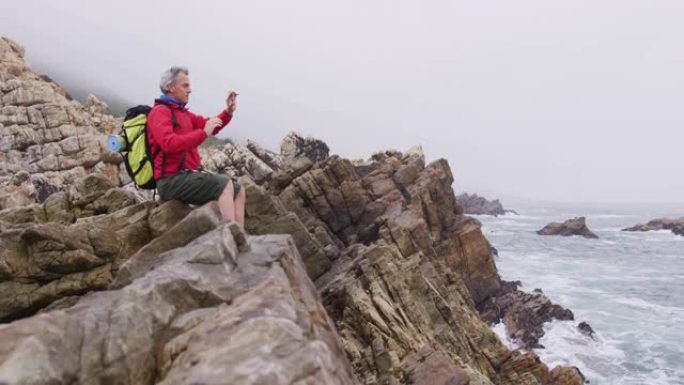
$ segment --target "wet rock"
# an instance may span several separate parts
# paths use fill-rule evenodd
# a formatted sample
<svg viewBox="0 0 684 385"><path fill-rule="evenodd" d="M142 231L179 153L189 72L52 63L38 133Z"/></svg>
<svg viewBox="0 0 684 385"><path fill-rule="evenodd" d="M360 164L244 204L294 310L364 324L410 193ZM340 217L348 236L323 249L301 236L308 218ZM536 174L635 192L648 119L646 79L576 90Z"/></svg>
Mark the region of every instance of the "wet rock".
<svg viewBox="0 0 684 385"><path fill-rule="evenodd" d="M595 239L599 237L595 234L587 227L585 217L576 217L578 218L569 219L562 223L554 222L547 225L542 229L537 231L537 234L542 235L555 235L568 236L577 235Z"/></svg>
<svg viewBox="0 0 684 385"><path fill-rule="evenodd" d="M675 219L663 218L652 220L645 224L640 224L627 228L626 228L621 231L648 231L669 230L676 235L680 235L684 236L684 218Z"/></svg>
<svg viewBox="0 0 684 385"><path fill-rule="evenodd" d="M509 282L503 281L500 290L479 306L480 313L483 319L493 325L500 322L505 324L507 336L519 342L524 349L543 348L539 343L539 339L544 335L543 324L555 319L560 320L573 320L574 316L571 311L553 303L537 288L532 294L518 290L519 282Z"/></svg>
<svg viewBox="0 0 684 385"><path fill-rule="evenodd" d="M583 321L577 325L578 330L583 334L593 339L594 339L594 333L595 333L591 326L586 322Z"/></svg>

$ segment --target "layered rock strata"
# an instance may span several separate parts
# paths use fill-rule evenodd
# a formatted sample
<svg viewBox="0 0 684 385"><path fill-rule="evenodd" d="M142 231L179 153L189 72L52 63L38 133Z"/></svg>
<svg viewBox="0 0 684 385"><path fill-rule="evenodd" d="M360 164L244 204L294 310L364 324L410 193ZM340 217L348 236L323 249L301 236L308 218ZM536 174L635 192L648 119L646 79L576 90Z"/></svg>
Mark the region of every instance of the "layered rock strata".
<svg viewBox="0 0 684 385"><path fill-rule="evenodd" d="M6 38L0 38L0 209L23 206L27 204L44 201L51 193L65 189L79 178L94 172L104 175L113 183L118 184L123 181L119 166L122 158L117 154L108 153L104 145L104 135L119 129L121 122L105 114L106 106L91 95L86 105L68 99L65 91L58 85L35 74L23 60L24 48Z"/></svg>
<svg viewBox="0 0 684 385"><path fill-rule="evenodd" d="M585 217L576 217L565 221L562 223L556 222L552 222L536 232L538 235L552 235L571 236L575 235L595 239L599 237L587 227Z"/></svg>
<svg viewBox="0 0 684 385"><path fill-rule="evenodd" d="M523 384L581 383L581 375L573 368L558 368L553 376L533 353L510 353L478 315L476 307L487 302L500 291L501 285L487 241L482 234L479 222L464 215L453 194L451 170L444 159L426 165L422 152L417 148L404 153L393 151L375 154L367 163L356 163L334 156L317 163L303 161L296 172L288 173L282 170L273 175L268 187L248 186L247 230L255 233L286 232L294 235L301 252L308 271L322 295L325 306L337 326L344 348L361 383L374 384L446 383ZM524 310L533 313L547 310L544 304ZM520 323L511 334L523 337L521 330L528 326ZM546 314L537 319L550 320L556 314Z"/></svg>

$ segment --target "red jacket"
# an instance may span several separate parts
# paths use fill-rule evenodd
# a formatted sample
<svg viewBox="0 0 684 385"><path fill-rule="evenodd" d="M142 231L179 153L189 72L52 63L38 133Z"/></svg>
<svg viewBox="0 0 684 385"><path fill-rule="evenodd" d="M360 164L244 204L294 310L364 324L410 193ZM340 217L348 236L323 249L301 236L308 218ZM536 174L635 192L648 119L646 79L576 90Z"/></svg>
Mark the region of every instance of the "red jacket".
<svg viewBox="0 0 684 385"><path fill-rule="evenodd" d="M186 109L174 104L168 104L157 101L148 116L148 129L151 155L155 156L154 163L154 179L171 176L183 169L196 170L202 164L197 147L208 137L203 129L208 118L193 113ZM233 118L224 110L217 117L221 119L222 125L213 131L215 135ZM179 125L174 127L172 121L171 108ZM164 174L162 176L162 169L165 157ZM185 160L181 163L185 153Z"/></svg>

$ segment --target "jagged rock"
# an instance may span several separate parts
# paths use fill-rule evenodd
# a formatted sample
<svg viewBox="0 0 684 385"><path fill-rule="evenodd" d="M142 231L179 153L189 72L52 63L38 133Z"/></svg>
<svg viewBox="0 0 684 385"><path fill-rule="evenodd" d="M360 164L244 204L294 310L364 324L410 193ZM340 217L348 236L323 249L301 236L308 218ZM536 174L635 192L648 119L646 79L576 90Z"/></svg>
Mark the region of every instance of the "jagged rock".
<svg viewBox="0 0 684 385"><path fill-rule="evenodd" d="M507 213L516 213L512 210L505 210L499 200L488 201L486 198L478 196L477 194L472 194L464 193L456 197L457 201L463 208L465 214L480 215L489 215L496 216L503 215Z"/></svg>
<svg viewBox="0 0 684 385"><path fill-rule="evenodd" d="M566 236L579 235L588 238L597 238L599 237L595 234L587 227L585 217L579 217L567 220L563 223L553 222L547 225L542 229L537 231L537 234L542 235L559 235Z"/></svg>
<svg viewBox="0 0 684 385"><path fill-rule="evenodd" d="M298 133L292 132L283 139L281 143L281 157L284 164L300 157L308 157L313 163L322 161L329 156L329 149L326 143L320 140L311 137L305 138Z"/></svg>
<svg viewBox="0 0 684 385"><path fill-rule="evenodd" d="M519 342L524 349L543 348L539 343L539 339L544 335L543 324L554 319L561 320L573 320L574 316L571 311L551 302L539 289L532 294L523 292L517 289L519 282L509 282L503 281L500 290L487 301L479 306L481 317L492 325L501 322L505 324L508 337Z"/></svg>
<svg viewBox="0 0 684 385"><path fill-rule="evenodd" d="M247 148L269 166L273 170L278 170L282 168L282 160L280 159L280 155L262 148L259 144L249 139L247 143Z"/></svg>
<svg viewBox="0 0 684 385"><path fill-rule="evenodd" d="M293 179L299 176L313 167L313 163L308 157L299 157L301 158L296 158L287 163L283 168L271 175L271 186L274 190L279 191L281 190L291 183Z"/></svg>
<svg viewBox="0 0 684 385"><path fill-rule="evenodd" d="M293 238L302 255L309 276L315 279L325 272L331 265L330 259L336 257L340 250L335 248L331 255L324 249L325 243L321 243L319 238L309 232L297 215L288 211L278 199L269 194L262 188L252 183L244 183L244 187L249 198L246 205L246 230L252 234L290 234Z"/></svg>
<svg viewBox="0 0 684 385"><path fill-rule="evenodd" d="M646 224L639 224L632 227L626 228L621 231L647 231L670 230L674 234L684 236L684 218L675 219L663 218L655 219L650 221Z"/></svg>
<svg viewBox="0 0 684 385"><path fill-rule="evenodd" d="M578 330L583 334L587 336L592 339L594 339L594 333L595 333L592 327L586 322L581 322L581 323L577 325Z"/></svg>
<svg viewBox="0 0 684 385"><path fill-rule="evenodd" d="M238 176L248 176L259 184L266 181L274 170L245 146L229 143L221 148L211 147L200 147L200 155L203 160L203 164L206 169L211 171Z"/></svg>
<svg viewBox="0 0 684 385"><path fill-rule="evenodd" d="M194 240L183 247L166 252L151 269L147 264L137 265L136 278L123 288L87 295L70 308L53 311L0 328L0 382L16 384L45 384L60 383L101 384L105 383L134 384L150 383L169 384L227 383L234 384L352 384L356 383L331 321L322 307L314 287L307 276L289 236L234 237L240 230L227 224L218 224L217 228L194 232ZM213 218L219 215L216 206L208 205L198 210L179 224L188 229L197 229L190 222L197 221L203 215Z"/></svg>

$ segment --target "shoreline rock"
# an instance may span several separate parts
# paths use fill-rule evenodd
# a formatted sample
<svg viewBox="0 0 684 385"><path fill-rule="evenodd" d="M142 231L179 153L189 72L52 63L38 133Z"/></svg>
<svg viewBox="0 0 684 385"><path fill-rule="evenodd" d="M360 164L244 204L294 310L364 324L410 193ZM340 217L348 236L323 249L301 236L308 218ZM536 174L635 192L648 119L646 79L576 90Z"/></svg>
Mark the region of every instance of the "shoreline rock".
<svg viewBox="0 0 684 385"><path fill-rule="evenodd" d="M587 226L585 217L576 217L565 221L562 223L556 222L552 222L536 232L539 235L552 235L569 236L578 235L587 238L594 239L598 239L598 236L591 231Z"/></svg>
<svg viewBox="0 0 684 385"><path fill-rule="evenodd" d="M521 343L523 349L545 348L538 341L545 334L543 327L544 323L554 320L574 320L574 315L571 311L551 302L538 288L532 293L527 293L517 289L521 282L502 281L502 285L499 291L490 297L488 301L480 305L478 309L483 319L491 325L501 322L505 324L508 337Z"/></svg>

